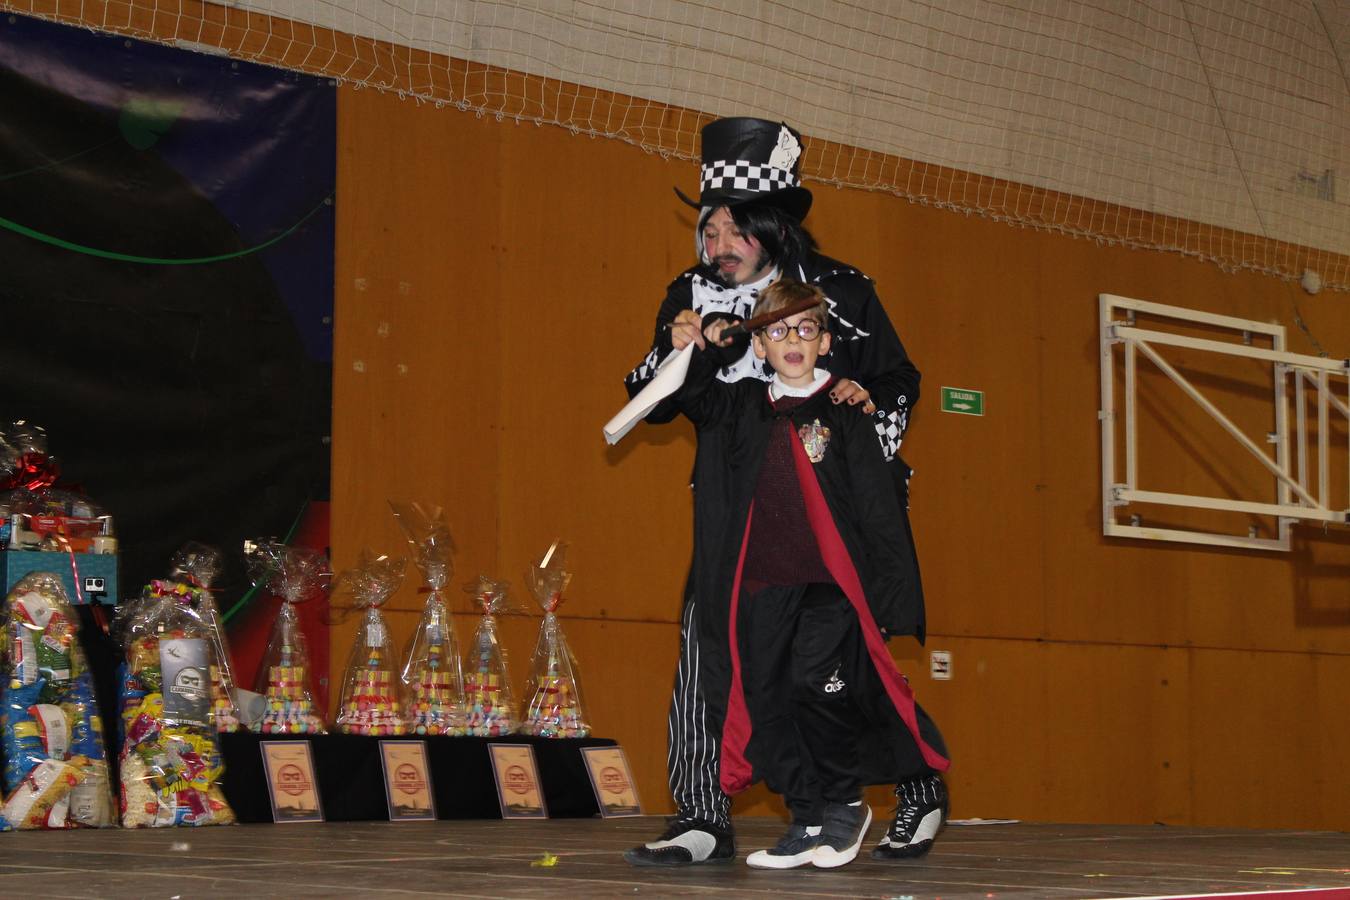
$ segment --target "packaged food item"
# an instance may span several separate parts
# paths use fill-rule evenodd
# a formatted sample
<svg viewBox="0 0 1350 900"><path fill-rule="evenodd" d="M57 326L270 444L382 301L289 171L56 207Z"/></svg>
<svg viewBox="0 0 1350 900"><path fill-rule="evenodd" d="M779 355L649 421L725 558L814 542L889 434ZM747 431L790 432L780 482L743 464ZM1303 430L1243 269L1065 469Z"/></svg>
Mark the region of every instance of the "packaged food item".
<svg viewBox="0 0 1350 900"><path fill-rule="evenodd" d="M577 664L556 612L563 599L563 594L571 580L571 574L563 569L567 545L556 540L537 564L527 569L527 582L544 615L531 663L531 675L526 689L530 691L522 716L521 733L550 738L587 737L591 732L584 712Z"/></svg>
<svg viewBox="0 0 1350 900"><path fill-rule="evenodd" d="M496 616L508 610L508 582L497 582L480 575L475 581L465 586L482 615L475 632L465 673L466 734L477 736L499 736L515 733L518 727L507 662L498 637Z"/></svg>
<svg viewBox="0 0 1350 900"><path fill-rule="evenodd" d="M403 735L408 731L402 698L402 683L399 677L391 636L380 610L402 583L407 561L401 557L376 556L363 549L356 565L339 576L334 592L349 598L350 607L360 612L362 617L345 670L337 724L341 732L377 736Z"/></svg>
<svg viewBox="0 0 1350 900"><path fill-rule="evenodd" d="M4 757L4 803L0 827L33 828L101 827L115 824L101 721L94 698L92 676L78 641L77 618L59 575L36 572L21 578L6 597L3 610L3 678L0 682L0 743Z"/></svg>
<svg viewBox="0 0 1350 900"><path fill-rule="evenodd" d="M466 733L463 668L457 637L452 618L445 601L444 590L452 574L449 528L441 507L425 508L416 503L402 504L391 502L391 506L413 549L413 559L424 579L420 592L427 594L419 622L405 649L400 675L407 699L407 712L412 732L419 735L461 735Z"/></svg>
<svg viewBox="0 0 1350 900"><path fill-rule="evenodd" d="M18 788L9 794L0 813L0 820L7 829L62 829L70 826L69 808L72 793L83 779L84 759L73 759L70 763L54 759L45 759L31 771Z"/></svg>
<svg viewBox="0 0 1350 900"><path fill-rule="evenodd" d="M23 488L0 495L0 502L8 511L8 549L12 551L30 551L108 554L115 553L117 548L112 517L99 505L83 495L51 487Z"/></svg>
<svg viewBox="0 0 1350 900"><path fill-rule="evenodd" d="M215 650L210 628L198 608L202 589L181 581L157 580L148 584L125 618L125 658L119 690L123 739L120 757L122 825L128 827L201 826L233 823L235 817L220 788L223 764L212 719L210 670L214 664Z"/></svg>
<svg viewBox="0 0 1350 900"><path fill-rule="evenodd" d="M219 732L232 732L241 729L240 718L235 699L235 686L227 637L213 588L224 566L223 556L218 549L198 542L187 542L171 559L169 580L184 584L191 589L190 593L202 621L208 629L208 637L212 646L212 658L209 676L211 693L210 717L212 726Z"/></svg>
<svg viewBox="0 0 1350 900"><path fill-rule="evenodd" d="M270 639L256 681L258 693L264 695L266 710L254 729L265 734L326 734L324 720L313 700L312 673L307 641L294 606L328 591L331 575L327 555L306 548L290 547L273 540L247 543L246 557L253 582L260 587L265 585L282 599Z"/></svg>

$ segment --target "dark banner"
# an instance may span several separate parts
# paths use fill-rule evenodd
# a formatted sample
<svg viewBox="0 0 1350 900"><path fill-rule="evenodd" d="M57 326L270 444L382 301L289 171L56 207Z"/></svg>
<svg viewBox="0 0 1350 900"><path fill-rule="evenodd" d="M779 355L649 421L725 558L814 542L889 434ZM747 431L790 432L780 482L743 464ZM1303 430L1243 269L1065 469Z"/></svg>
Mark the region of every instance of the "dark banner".
<svg viewBox="0 0 1350 900"><path fill-rule="evenodd" d="M286 535L311 499L327 500L331 391L336 93L329 80L13 16L0 23L0 420L25 419L45 427L65 484L75 483L114 516L121 550L123 596L164 573L170 554L187 539L217 544L231 560L220 602L228 610L247 588L239 554L244 537Z"/></svg>

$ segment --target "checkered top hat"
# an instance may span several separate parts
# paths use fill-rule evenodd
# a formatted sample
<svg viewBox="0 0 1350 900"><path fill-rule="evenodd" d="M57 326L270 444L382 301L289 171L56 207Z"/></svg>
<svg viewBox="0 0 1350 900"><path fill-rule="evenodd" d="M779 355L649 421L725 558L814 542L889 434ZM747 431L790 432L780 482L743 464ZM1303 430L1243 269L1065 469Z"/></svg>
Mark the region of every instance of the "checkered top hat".
<svg viewBox="0 0 1350 900"><path fill-rule="evenodd" d="M773 203L800 221L810 209L813 195L800 184L801 135L785 124L755 118L735 117L715 120L702 128L700 196L697 202L675 188L680 199L694 208L726 206L752 201Z"/></svg>

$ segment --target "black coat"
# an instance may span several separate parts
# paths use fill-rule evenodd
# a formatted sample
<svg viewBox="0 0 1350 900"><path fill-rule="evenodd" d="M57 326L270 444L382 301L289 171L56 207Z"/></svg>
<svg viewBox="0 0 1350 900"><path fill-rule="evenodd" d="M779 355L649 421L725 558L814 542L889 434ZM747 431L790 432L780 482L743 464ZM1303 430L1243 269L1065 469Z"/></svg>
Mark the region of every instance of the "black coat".
<svg viewBox="0 0 1350 900"><path fill-rule="evenodd" d="M695 560L692 577L704 698L715 721L724 723L722 770L723 789L732 794L755 780L743 755L749 727L733 670L735 643L730 632L740 580L739 563L759 474L776 418L785 415L791 420L799 479L822 557L858 613L879 708L868 711L882 725L870 747L885 758L869 768L882 782L924 766L941 770L947 765L940 737L921 736L912 696L885 649L884 634L915 633L923 629L922 591L907 514L892 480L896 466L908 470L900 458L887 462L870 417L854 406L833 404L824 388L786 414L776 413L768 398L768 384L747 378L730 385L716 380L716 358L707 350L695 354L685 386L666 403L689 416L698 430ZM804 428L824 439L819 459L809 460L799 438ZM899 741L893 724L903 723L906 734Z"/></svg>

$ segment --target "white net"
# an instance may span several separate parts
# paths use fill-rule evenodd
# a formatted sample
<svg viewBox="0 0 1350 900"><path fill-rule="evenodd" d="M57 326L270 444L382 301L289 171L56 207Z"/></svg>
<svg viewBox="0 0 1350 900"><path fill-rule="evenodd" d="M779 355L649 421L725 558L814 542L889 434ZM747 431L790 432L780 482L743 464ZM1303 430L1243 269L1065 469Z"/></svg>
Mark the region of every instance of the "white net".
<svg viewBox="0 0 1350 900"><path fill-rule="evenodd" d="M244 0L226 7L179 0L0 0L5 8L121 33L225 50L234 56L309 71L447 106L623 140L663 154L696 159L698 130L711 116L753 115L786 120L807 135L804 175L815 181L873 190L1012 222L1131 246L1173 251L1293 280L1312 269L1326 287L1350 291L1350 219L1342 176L1350 155L1349 0L646 0Z"/></svg>

